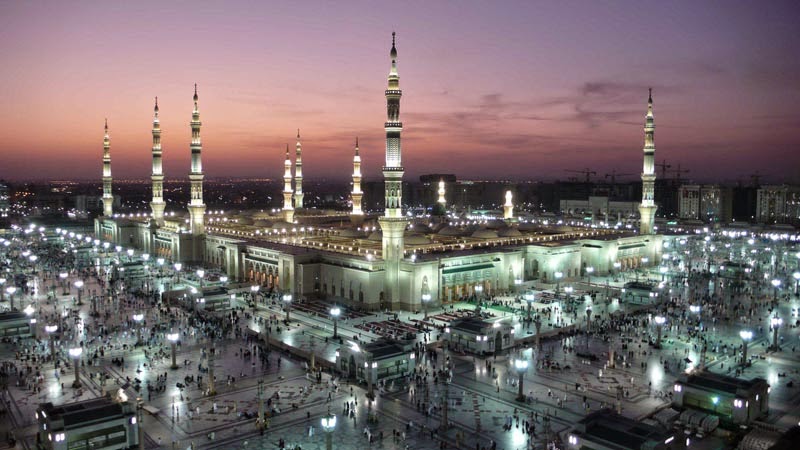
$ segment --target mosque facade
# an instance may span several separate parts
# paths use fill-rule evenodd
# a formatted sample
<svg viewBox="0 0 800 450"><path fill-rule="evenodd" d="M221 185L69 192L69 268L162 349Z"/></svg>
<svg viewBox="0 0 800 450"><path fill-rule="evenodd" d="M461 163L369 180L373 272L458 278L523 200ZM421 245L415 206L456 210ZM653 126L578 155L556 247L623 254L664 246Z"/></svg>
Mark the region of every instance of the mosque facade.
<svg viewBox="0 0 800 450"><path fill-rule="evenodd" d="M320 211L303 208L301 144L298 130L294 169L287 146L284 171L283 208L275 212L207 212L203 197L202 149L199 99L195 85L191 122L190 201L185 212L165 212L158 101L154 107L152 163L152 198L150 214L138 216L115 214L109 204L95 222L95 236L117 246L137 249L150 255L152 264L193 263L217 267L233 283L259 284L263 290L292 293L297 298L321 298L362 310L422 310L422 297L430 298L430 306L449 303L477 293L490 296L500 292L512 292L531 279L551 283L660 262L663 236L654 233L653 222L656 207L652 200L654 150L652 94L648 100L645 128L642 215L640 231L546 225L521 221L515 214L511 194L505 198L503 219L475 222L451 215L414 217L402 212L402 164L400 106L401 96L394 33L390 53L391 65L385 92L387 108L385 161L382 169L385 187L385 209L380 216L361 210L361 161L356 140L351 211ZM110 147L107 127L104 137L103 170L104 198L112 195ZM437 208L446 210L444 187L441 183Z"/></svg>

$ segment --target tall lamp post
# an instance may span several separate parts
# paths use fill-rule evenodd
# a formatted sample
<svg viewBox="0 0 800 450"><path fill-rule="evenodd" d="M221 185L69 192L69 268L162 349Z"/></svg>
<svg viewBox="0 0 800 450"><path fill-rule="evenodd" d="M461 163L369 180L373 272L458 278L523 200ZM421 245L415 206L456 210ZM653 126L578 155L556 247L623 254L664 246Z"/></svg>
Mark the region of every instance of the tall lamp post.
<svg viewBox="0 0 800 450"><path fill-rule="evenodd" d="M749 330L742 330L738 333L743 342L743 353L741 365L746 367L747 363L747 352L748 342L753 338L753 332Z"/></svg>
<svg viewBox="0 0 800 450"><path fill-rule="evenodd" d="M144 319L144 315L141 313L137 313L132 316L132 319L135 321L136 325L136 330L137 338L136 345L142 345L141 332L141 323Z"/></svg>
<svg viewBox="0 0 800 450"><path fill-rule="evenodd" d="M58 325L45 325L45 331L49 334L50 348L51 357L54 363L54 368L57 364L55 352L55 343L54 345L55 338L55 334L58 329Z"/></svg>
<svg viewBox="0 0 800 450"><path fill-rule="evenodd" d="M199 269L195 272L198 277L199 281L199 290L202 295L203 291L203 285L205 272L203 269Z"/></svg>
<svg viewBox="0 0 800 450"><path fill-rule="evenodd" d="M655 348L661 348L661 344L662 330L663 326L667 319L663 316L656 316L654 319L656 325L657 331L657 337L656 341Z"/></svg>
<svg viewBox="0 0 800 450"><path fill-rule="evenodd" d="M174 266L173 266L176 273L176 285L180 283L180 273L182 268L182 264L180 263L175 263Z"/></svg>
<svg viewBox="0 0 800 450"><path fill-rule="evenodd" d="M775 316L771 318L770 322L773 333L773 343L771 349L775 351L779 351L780 349L778 345L778 331L782 324L782 318L778 317L776 310Z"/></svg>
<svg viewBox="0 0 800 450"><path fill-rule="evenodd" d="M69 348L69 353L72 358L74 358L75 370L75 379L72 385L76 389L81 387L80 376L79 378L80 372L80 357L82 353L83 349L80 347Z"/></svg>
<svg viewBox="0 0 800 450"><path fill-rule="evenodd" d="M336 416L330 413L330 407L328 407L328 413L322 417L321 421L321 425L326 435L326 450L332 450L332 433L334 432L336 425Z"/></svg>
<svg viewBox="0 0 800 450"><path fill-rule="evenodd" d="M5 300L5 290L4 286L6 282L6 278L0 277L0 302L6 301Z"/></svg>
<svg viewBox="0 0 800 450"><path fill-rule="evenodd" d="M795 293L794 291L795 296L796 296L800 295L800 271L796 271L793 273L793 277L795 280Z"/></svg>
<svg viewBox="0 0 800 450"><path fill-rule="evenodd" d="M333 339L337 339L338 337L338 328L337 326L338 318L341 312L340 308L337 306L335 306L330 309L330 314L332 318L333 322Z"/></svg>
<svg viewBox="0 0 800 450"><path fill-rule="evenodd" d="M586 268L587 279L587 283L591 288L591 276L594 271L594 267L590 266Z"/></svg>
<svg viewBox="0 0 800 450"><path fill-rule="evenodd" d="M476 300L476 309L479 310L480 308L482 298L483 286L479 284L475 286Z"/></svg>
<svg viewBox="0 0 800 450"><path fill-rule="evenodd" d="M18 288L14 286L10 286L5 289L5 290L9 297L10 306L10 310L14 311L14 296Z"/></svg>
<svg viewBox="0 0 800 450"><path fill-rule="evenodd" d="M526 292L523 297L527 304L527 320L530 321L531 319L531 314L532 304L535 300L535 294L532 292Z"/></svg>
<svg viewBox="0 0 800 450"><path fill-rule="evenodd" d="M68 277L68 273L66 272L62 272L58 274L61 281L63 287L63 291L62 295L68 295L67 284L66 280Z"/></svg>
<svg viewBox="0 0 800 450"><path fill-rule="evenodd" d="M559 296L560 286L560 280L563 276L563 272L557 271L554 275L557 282L556 291L555 293L557 298Z"/></svg>
<svg viewBox="0 0 800 450"><path fill-rule="evenodd" d="M166 335L171 344L171 364L170 368L173 370L178 369L178 366L176 362L176 345L179 338L179 333L171 333Z"/></svg>
<svg viewBox="0 0 800 450"><path fill-rule="evenodd" d="M431 294L427 293L423 293L421 297L422 302L424 310L424 319L428 319L428 303L430 302L431 298Z"/></svg>
<svg viewBox="0 0 800 450"><path fill-rule="evenodd" d="M566 294L567 301L569 302L570 298L571 300L571 295L574 290L575 289L571 286L566 286L564 289L564 290Z"/></svg>
<svg viewBox="0 0 800 450"><path fill-rule="evenodd" d="M778 289L781 284L781 280L777 279L773 279L772 278L771 283L774 288L773 302L777 302L777 297Z"/></svg>
<svg viewBox="0 0 800 450"><path fill-rule="evenodd" d="M290 320L290 314L292 298L292 294L291 293L287 293L282 296L282 299L285 304L286 314L286 321L289 322Z"/></svg>
<svg viewBox="0 0 800 450"><path fill-rule="evenodd" d="M517 401L525 402L525 397L523 391L523 384L524 376L528 369L529 364L526 359L515 359L514 365L519 377L518 383L519 381Z"/></svg>
<svg viewBox="0 0 800 450"><path fill-rule="evenodd" d="M74 284L78 292L78 299L77 304L82 306L82 302L81 298L82 294L82 290L84 286L84 282L81 280L77 280Z"/></svg>

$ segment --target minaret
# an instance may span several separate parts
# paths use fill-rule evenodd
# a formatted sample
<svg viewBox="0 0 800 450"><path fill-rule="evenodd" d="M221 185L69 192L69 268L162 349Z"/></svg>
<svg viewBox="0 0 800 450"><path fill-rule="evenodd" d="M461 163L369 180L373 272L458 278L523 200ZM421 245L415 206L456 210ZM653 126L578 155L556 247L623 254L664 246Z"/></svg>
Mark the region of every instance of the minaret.
<svg viewBox="0 0 800 450"><path fill-rule="evenodd" d="M356 138L355 153L353 160L353 175L352 173L353 189L351 194L352 206L351 219L356 219L352 221L355 221L363 217L362 206L362 199L363 193L361 189L361 159L359 153L358 138Z"/></svg>
<svg viewBox="0 0 800 450"><path fill-rule="evenodd" d="M437 203L444 207L446 206L445 191L445 184L444 180L440 180L438 184L438 198Z"/></svg>
<svg viewBox="0 0 800 450"><path fill-rule="evenodd" d="M165 203L163 197L163 182L164 178L162 168L161 132L160 127L158 102L156 96L155 100L153 126L152 133L153 144L152 151L152 173L151 177L152 183L152 199L151 204L152 218L158 226L163 226L164 220Z"/></svg>
<svg viewBox="0 0 800 450"><path fill-rule="evenodd" d="M298 128L297 135L295 169L295 191L294 195L295 205L297 209L303 208L303 200L304 196L302 188L303 177L302 172L302 152L300 140L300 133Z"/></svg>
<svg viewBox="0 0 800 450"><path fill-rule="evenodd" d="M283 193L284 199L283 212L285 222L293 223L294 213L294 209L292 205L292 201L293 193L291 185L292 181L292 164L289 155L288 143L286 146L285 160L284 187Z"/></svg>
<svg viewBox="0 0 800 450"><path fill-rule="evenodd" d="M203 181L204 175L202 171L202 163L201 159L202 145L200 135L201 122L198 107L197 85L195 83L195 89L193 98L194 106L191 124L191 170L189 176L191 187L191 194L189 208L191 233L194 235L200 235L205 234L204 221L204 215L206 207L203 201Z"/></svg>
<svg viewBox="0 0 800 450"><path fill-rule="evenodd" d="M103 202L104 216L109 217L113 216L113 205L112 182L110 148L110 142L108 130L107 119L106 119L104 127L103 154L103 175L102 179L103 183L103 193L102 200Z"/></svg>
<svg viewBox="0 0 800 450"><path fill-rule="evenodd" d="M512 199L513 195L511 190L507 190L505 194L505 203L503 207L504 213L503 218L506 220L513 219L513 206Z"/></svg>
<svg viewBox="0 0 800 450"><path fill-rule="evenodd" d="M386 140L385 164L383 170L385 189L385 215L378 219L382 232L382 256L385 262L385 276L384 291L388 305L393 308L399 307L400 299L400 282L399 278L400 262L403 257L404 241L404 233L407 221L402 212L402 179L404 171L401 158L401 138L402 124L399 117L400 111L400 101L402 93L399 86L399 78L396 65L397 53L395 45L395 33L392 33L392 47L390 52L391 68L388 77L388 86L385 92L387 103L387 120L385 124Z"/></svg>
<svg viewBox="0 0 800 450"><path fill-rule="evenodd" d="M654 121L653 110L652 89L649 90L648 108L645 120L644 130L645 134L645 141L643 150L644 154L642 178L642 202L639 208L640 212L640 234L653 234L654 228L654 219L657 207L654 202L654 186L656 177L655 173L654 158L655 149L654 142Z"/></svg>

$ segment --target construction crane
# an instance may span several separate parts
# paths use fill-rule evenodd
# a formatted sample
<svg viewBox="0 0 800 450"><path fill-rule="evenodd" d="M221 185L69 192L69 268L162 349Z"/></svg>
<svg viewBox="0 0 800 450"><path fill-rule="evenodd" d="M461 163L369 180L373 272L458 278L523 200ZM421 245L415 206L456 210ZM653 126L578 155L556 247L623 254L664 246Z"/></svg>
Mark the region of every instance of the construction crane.
<svg viewBox="0 0 800 450"><path fill-rule="evenodd" d="M681 175L685 173L689 173L691 171L688 169L681 169L681 165L679 164L678 163L677 169L674 169L670 171L675 174L675 178L676 182L681 180Z"/></svg>
<svg viewBox="0 0 800 450"><path fill-rule="evenodd" d="M616 177L619 176L625 176L636 175L632 173L617 173L616 170L611 170L613 171L609 174L605 174L605 178L611 178L611 184L616 184Z"/></svg>
<svg viewBox="0 0 800 450"><path fill-rule="evenodd" d="M598 175L596 174L598 173L587 168L584 170L565 170L565 171L573 173L577 173L584 174L586 178L586 183L590 182L590 175Z"/></svg>
<svg viewBox="0 0 800 450"><path fill-rule="evenodd" d="M660 167L662 170L662 179L666 179L666 175L667 169L671 168L671 165L667 164L666 165L666 160L663 160L661 164L657 163L656 162L655 167Z"/></svg>

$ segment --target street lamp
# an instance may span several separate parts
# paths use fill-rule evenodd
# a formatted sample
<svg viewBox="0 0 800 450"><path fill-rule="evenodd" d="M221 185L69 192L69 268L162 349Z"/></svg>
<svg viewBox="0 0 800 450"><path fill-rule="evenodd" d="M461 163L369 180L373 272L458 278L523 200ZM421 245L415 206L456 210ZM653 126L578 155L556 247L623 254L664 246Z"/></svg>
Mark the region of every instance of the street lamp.
<svg viewBox="0 0 800 450"><path fill-rule="evenodd" d="M54 344L55 338L55 334L58 329L58 325L46 325L44 330L48 333L50 342L50 349L51 357L54 363L54 368L56 364L55 346Z"/></svg>
<svg viewBox="0 0 800 450"><path fill-rule="evenodd" d="M196 275L197 275L199 279L199 284L201 294L203 291L203 284L205 272L203 269L199 269L196 271Z"/></svg>
<svg viewBox="0 0 800 450"><path fill-rule="evenodd" d="M260 286L256 285L252 285L251 287L250 285L251 297L254 303L256 302L257 295L260 289Z"/></svg>
<svg viewBox="0 0 800 450"><path fill-rule="evenodd" d="M82 305L81 297L82 291L83 285L84 287L84 283L82 280L79 280L75 281L74 285L77 289L78 293L78 300L77 305Z"/></svg>
<svg viewBox="0 0 800 450"><path fill-rule="evenodd" d="M793 273L793 277L795 280L795 296L796 296L800 295L800 271L797 271Z"/></svg>
<svg viewBox="0 0 800 450"><path fill-rule="evenodd" d="M526 359L515 359L514 365L517 372L519 376L519 381L517 401L525 402L525 397L523 393L523 385L524 375L528 369L529 364Z"/></svg>
<svg viewBox="0 0 800 450"><path fill-rule="evenodd" d="M667 267L663 266L662 265L659 269L659 271L661 274L661 281L664 282L665 280L665 275L667 271Z"/></svg>
<svg viewBox="0 0 800 450"><path fill-rule="evenodd" d="M63 287L63 294L61 295L68 295L67 286L66 280L68 276L68 272L62 272L59 274L59 278L61 279Z"/></svg>
<svg viewBox="0 0 800 450"><path fill-rule="evenodd" d="M662 329L665 322L666 322L666 318L663 316L655 316L654 320L656 324L657 332L657 338L655 346L655 348L661 348L661 343Z"/></svg>
<svg viewBox="0 0 800 450"><path fill-rule="evenodd" d="M80 370L80 357L82 353L83 349L80 347L69 348L69 355L74 358L75 362L75 379L72 385L76 389L81 387L81 384L79 376Z"/></svg>
<svg viewBox="0 0 800 450"><path fill-rule="evenodd" d="M144 319L144 315L140 313L137 313L132 316L133 320L137 323L136 327L137 335L137 340L136 345L140 345L142 344L141 335L141 323Z"/></svg>
<svg viewBox="0 0 800 450"><path fill-rule="evenodd" d="M428 303L430 302L431 298L431 294L427 293L423 293L421 297L423 306L424 308L424 318L427 319L428 317Z"/></svg>
<svg viewBox="0 0 800 450"><path fill-rule="evenodd" d="M176 284L180 283L180 273L182 268L182 264L180 263L175 263L173 267L176 272L176 275L177 279L176 280Z"/></svg>
<svg viewBox="0 0 800 450"><path fill-rule="evenodd" d="M590 287L591 285L591 275L594 271L594 267L590 266L586 268L587 278L587 283Z"/></svg>
<svg viewBox="0 0 800 450"><path fill-rule="evenodd" d="M699 305L690 305L690 312L695 313L695 314L699 313L701 308L700 307Z"/></svg>
<svg viewBox="0 0 800 450"><path fill-rule="evenodd" d="M782 324L782 318L778 317L776 310L775 316L771 318L770 324L773 331L773 341L772 350L779 351L778 340L778 331Z"/></svg>
<svg viewBox="0 0 800 450"><path fill-rule="evenodd" d="M753 335L753 332L749 330L740 330L739 335L743 342L743 354L741 366L747 366L747 351L748 341L752 339Z"/></svg>
<svg viewBox="0 0 800 450"><path fill-rule="evenodd" d="M773 301L777 302L777 295L778 289L781 284L781 280L777 279L773 279L772 278L771 283L774 288L774 292Z"/></svg>
<svg viewBox="0 0 800 450"><path fill-rule="evenodd" d="M556 291L556 296L557 298L559 293L560 287L560 280L563 276L563 273L559 271L557 273L556 271L554 275L555 277L557 282Z"/></svg>
<svg viewBox="0 0 800 450"><path fill-rule="evenodd" d="M566 294L568 302L569 301L571 297L571 293L573 292L574 288L571 286L566 286L564 289L564 290L567 295Z"/></svg>
<svg viewBox="0 0 800 450"><path fill-rule="evenodd" d="M338 338L337 319L341 312L340 308L337 306L335 306L330 309L330 315L332 316L333 320L334 331L333 332L333 338L336 339Z"/></svg>
<svg viewBox="0 0 800 450"><path fill-rule="evenodd" d="M286 321L289 322L290 320L290 312L292 299L292 295L291 293L287 293L282 296L282 299L286 306L285 305L286 311Z"/></svg>
<svg viewBox="0 0 800 450"><path fill-rule="evenodd" d="M527 318L530 322L531 318L531 314L532 304L535 300L535 294L532 292L526 292L523 296L523 297L527 304Z"/></svg>
<svg viewBox="0 0 800 450"><path fill-rule="evenodd" d="M8 295L9 295L10 309L14 311L14 295L17 291L17 287L13 286L8 286L5 290Z"/></svg>
<svg viewBox="0 0 800 450"><path fill-rule="evenodd" d="M171 343L171 355L172 363L170 368L174 370L178 368L176 361L176 345L179 338L179 333L171 333L166 336Z"/></svg>
<svg viewBox="0 0 800 450"><path fill-rule="evenodd" d="M332 434L335 429L336 425L336 416L330 413L330 406L326 415L322 417L321 421L321 425L326 435L326 450L332 450Z"/></svg>

